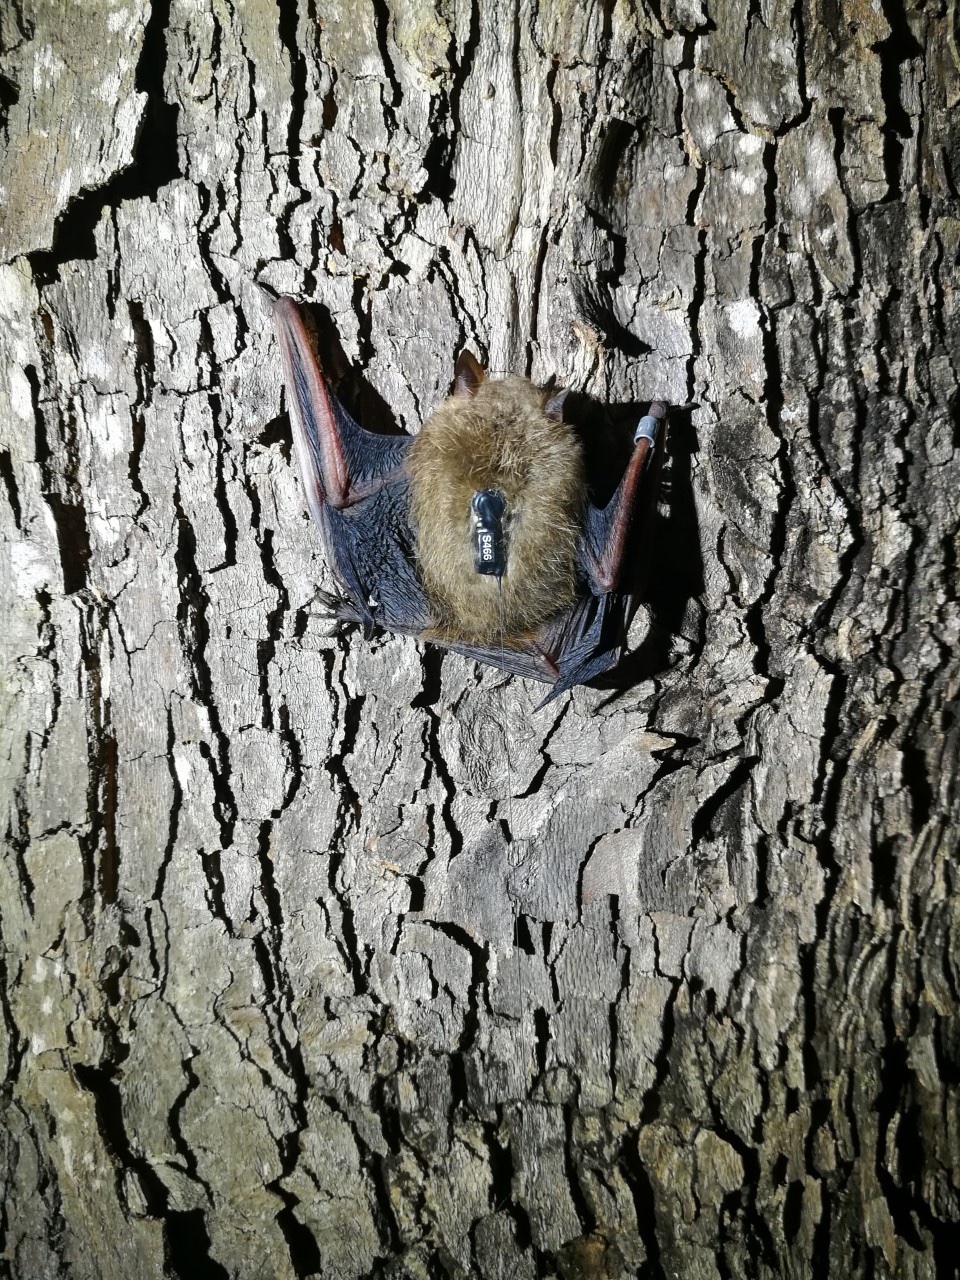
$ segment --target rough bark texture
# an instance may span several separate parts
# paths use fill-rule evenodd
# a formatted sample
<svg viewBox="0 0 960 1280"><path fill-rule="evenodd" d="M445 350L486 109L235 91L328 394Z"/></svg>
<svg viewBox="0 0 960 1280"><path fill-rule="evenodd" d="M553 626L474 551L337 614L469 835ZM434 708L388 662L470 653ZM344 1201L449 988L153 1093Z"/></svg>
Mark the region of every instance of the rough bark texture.
<svg viewBox="0 0 960 1280"><path fill-rule="evenodd" d="M958 22L955 3L625 1L373 0L11 2L2 7L0 270L4 826L0 1048L5 1071L0 1274L18 1278L241 1277L927 1277L952 1274L960 1254L960 934L957 891L957 340ZM625 691L579 689L537 714L542 689L398 638L330 637L311 599L327 574L291 461L276 349L252 280L314 300L368 387L411 430L447 390L456 351L467 341L497 369L557 378L603 402L696 401L672 426L650 606Z"/></svg>

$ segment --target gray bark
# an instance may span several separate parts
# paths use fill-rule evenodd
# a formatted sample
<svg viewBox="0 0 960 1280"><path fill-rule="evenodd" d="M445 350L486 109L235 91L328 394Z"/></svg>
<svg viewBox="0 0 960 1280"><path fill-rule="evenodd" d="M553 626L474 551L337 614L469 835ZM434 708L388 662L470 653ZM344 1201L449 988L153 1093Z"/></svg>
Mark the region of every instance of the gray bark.
<svg viewBox="0 0 960 1280"><path fill-rule="evenodd" d="M0 1052L5 1072L0 1276L69 1277L918 1277L953 1274L959 1252L958 729L957 133L949 124L960 93L956 5L841 0L709 6L702 0L566 4L396 0L26 3L0 13L4 145L0 199L0 516L4 565ZM330 636L313 597L329 578L290 457L276 349L253 278L322 305L350 363L411 431L447 391L456 352L467 342L495 369L559 381L614 405L660 397L698 407L673 421L648 608L636 622L625 690L579 689L538 713L541 688L397 637Z"/></svg>

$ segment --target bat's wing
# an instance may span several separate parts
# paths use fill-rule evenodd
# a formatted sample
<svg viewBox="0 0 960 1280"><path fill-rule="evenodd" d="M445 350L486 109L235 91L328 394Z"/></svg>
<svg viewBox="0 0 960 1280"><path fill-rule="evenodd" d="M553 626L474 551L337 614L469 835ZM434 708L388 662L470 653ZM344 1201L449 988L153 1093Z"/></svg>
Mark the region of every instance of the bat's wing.
<svg viewBox="0 0 960 1280"><path fill-rule="evenodd" d="M641 531L653 506L663 449L664 434L662 427L667 407L659 402L652 402L646 415L640 419L634 436L635 446L630 461L617 489L604 509L588 504L579 550L580 565L594 594L598 595L623 589L628 591L637 583L637 574L625 574L624 553L634 541L630 534Z"/></svg>
<svg viewBox="0 0 960 1280"><path fill-rule="evenodd" d="M408 482L402 465L412 437L381 435L360 428L330 392L323 377L299 309L293 298L283 297L271 301L281 351L296 453L311 515L321 530L329 563L343 598L334 603L339 619L362 623L367 630L376 625L388 630L418 633L431 625L430 612L416 568L408 510Z"/></svg>
<svg viewBox="0 0 960 1280"><path fill-rule="evenodd" d="M666 406L654 401L636 429L634 451L619 486L604 509L588 504L577 557L589 590L576 604L550 621L538 637L538 645L556 665L556 683L542 706L571 687L594 679L617 665L623 654L628 630L649 561L644 538L654 508L663 449ZM625 552L636 550L640 564L625 566Z"/></svg>

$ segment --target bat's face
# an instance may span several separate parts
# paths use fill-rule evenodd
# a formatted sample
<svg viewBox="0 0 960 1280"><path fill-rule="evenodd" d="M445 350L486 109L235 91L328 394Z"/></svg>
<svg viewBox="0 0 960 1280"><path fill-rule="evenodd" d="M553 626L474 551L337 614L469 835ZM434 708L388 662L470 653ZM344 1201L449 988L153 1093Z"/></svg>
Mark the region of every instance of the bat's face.
<svg viewBox="0 0 960 1280"><path fill-rule="evenodd" d="M458 361L455 393L428 420L416 437L385 436L361 430L327 389L295 301L283 297L273 302L296 448L310 509L319 527L340 595L331 604L338 619L420 636L464 654L554 686L551 696L605 672L619 660L635 602L631 591L620 589L621 569L636 506L650 505L659 461L658 435L665 408L653 403L637 429L634 452L618 489L602 510L590 502L579 436L563 420L562 395L551 395L519 377L490 382L469 354Z"/></svg>

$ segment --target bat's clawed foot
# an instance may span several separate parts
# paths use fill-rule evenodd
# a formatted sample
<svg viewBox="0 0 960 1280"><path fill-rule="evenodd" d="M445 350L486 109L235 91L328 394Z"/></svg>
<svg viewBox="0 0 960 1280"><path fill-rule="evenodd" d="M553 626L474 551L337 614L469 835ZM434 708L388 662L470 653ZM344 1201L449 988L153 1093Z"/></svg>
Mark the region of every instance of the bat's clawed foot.
<svg viewBox="0 0 960 1280"><path fill-rule="evenodd" d="M319 588L314 595L314 604L318 615L326 622L329 634L334 634L345 626L363 625L365 630L368 631L368 621L349 599L339 594Z"/></svg>

